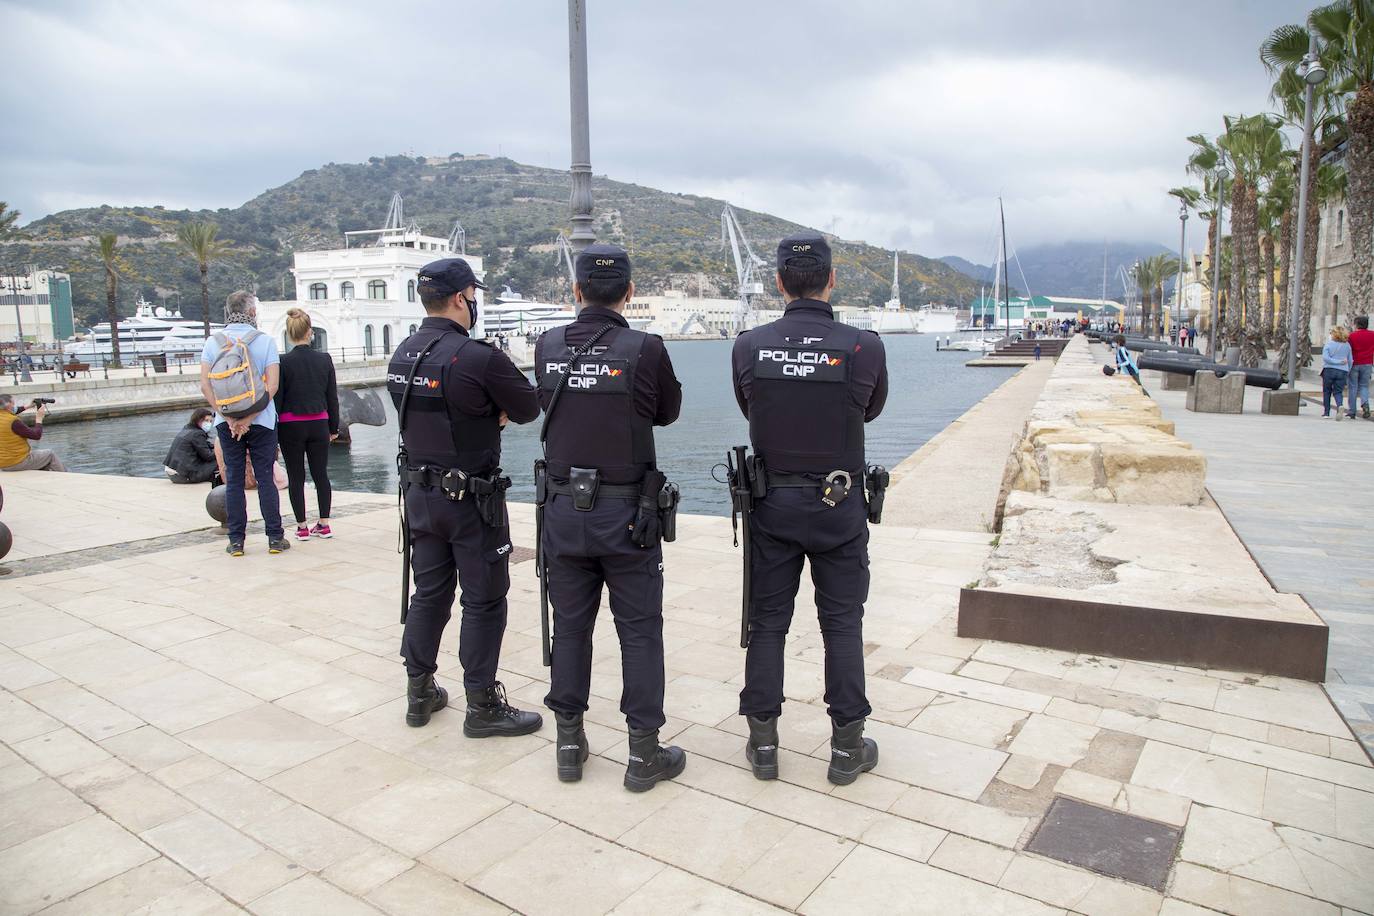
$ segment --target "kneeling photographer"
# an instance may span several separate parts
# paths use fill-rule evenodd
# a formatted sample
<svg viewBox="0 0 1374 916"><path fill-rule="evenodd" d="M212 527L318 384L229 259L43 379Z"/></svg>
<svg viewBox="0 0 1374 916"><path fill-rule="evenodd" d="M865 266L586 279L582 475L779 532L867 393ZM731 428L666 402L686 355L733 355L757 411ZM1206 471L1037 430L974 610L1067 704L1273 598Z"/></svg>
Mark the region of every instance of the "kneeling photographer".
<svg viewBox="0 0 1374 916"><path fill-rule="evenodd" d="M40 440L43 432L42 425L48 411L47 405L53 403L53 399L36 398L24 408L16 411L13 395L0 393L0 470L8 471L41 470L63 472L67 470L61 461L52 450L33 448L31 443ZM33 426L28 425L18 416L22 413L27 413L31 408L36 410Z"/></svg>

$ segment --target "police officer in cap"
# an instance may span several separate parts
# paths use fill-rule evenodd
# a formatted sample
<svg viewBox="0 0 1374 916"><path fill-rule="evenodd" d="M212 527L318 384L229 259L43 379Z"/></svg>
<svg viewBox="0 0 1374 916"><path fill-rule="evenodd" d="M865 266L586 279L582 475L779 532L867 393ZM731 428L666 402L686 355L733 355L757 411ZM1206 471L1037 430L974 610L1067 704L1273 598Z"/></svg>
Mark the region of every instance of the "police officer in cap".
<svg viewBox="0 0 1374 916"><path fill-rule="evenodd" d="M418 292L427 315L416 332L399 345L388 366L388 388L400 418L402 449L399 463L415 588L409 603L401 649L408 676L407 725L422 726L448 702L448 693L434 681L441 635L450 618L456 585L462 588L459 652L466 698L465 736L476 738L530 734L541 727L542 716L510 707L496 675L507 616L508 568L511 544L503 493L510 480L499 476L501 433L507 419L524 424L539 416L536 392L506 354L468 335L478 316L477 289L485 289L463 258L447 258L427 264L419 273Z"/></svg>
<svg viewBox="0 0 1374 916"><path fill-rule="evenodd" d="M686 756L680 748L660 746L657 733L664 722L664 679L662 547L644 498L656 496L664 481L656 466L653 427L674 423L681 408L681 387L660 337L630 329L622 312L634 293L629 257L623 248L594 243L576 258L574 295L581 308L574 323L545 332L536 344L535 365L540 401L545 411L547 478L542 546L549 594L554 609L550 688L545 704L556 714L558 774L563 781L578 781L589 750L582 722L590 691L593 630L604 584L621 645L623 689L620 707L629 728L629 762L623 784L632 791L644 791L683 772Z"/></svg>
<svg viewBox="0 0 1374 916"><path fill-rule="evenodd" d="M750 427L750 438L767 487L757 486L750 521L752 571L750 634L739 712L747 718L750 736L745 752L758 779L777 778L777 723L784 697L784 648L805 559L809 560L825 654L825 699L832 722L830 782L847 785L877 764L877 744L862 734L870 708L865 692L862 616L868 589L868 513L864 497L864 424L879 416L887 396L885 352L877 334L836 321L830 303L835 284L829 245L821 235L807 232L782 239L777 252L777 286L786 303L784 317L739 335L732 356L735 395Z"/></svg>

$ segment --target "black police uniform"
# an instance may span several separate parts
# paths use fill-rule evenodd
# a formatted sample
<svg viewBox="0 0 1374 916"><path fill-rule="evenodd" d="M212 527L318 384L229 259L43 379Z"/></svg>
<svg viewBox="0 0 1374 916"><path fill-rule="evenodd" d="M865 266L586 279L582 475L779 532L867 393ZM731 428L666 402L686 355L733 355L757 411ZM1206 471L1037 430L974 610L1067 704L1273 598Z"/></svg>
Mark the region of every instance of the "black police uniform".
<svg viewBox="0 0 1374 916"><path fill-rule="evenodd" d="M879 335L835 321L830 304L813 298L790 301L781 319L740 334L732 352L734 387L739 407L749 420L751 442L771 481L765 497L754 501L750 521L752 556L751 629L740 708L741 715L773 719L782 713L784 644L790 625L804 561L809 559L825 653L825 700L833 723L843 725L864 719L871 711L865 693L862 617L869 584L868 521L863 489L865 423L879 416L887 396L885 354ZM799 266L830 266L829 248L819 235L787 238L779 249L779 267L791 257L793 244L808 244L816 254ZM852 490L833 507L821 501L824 477L837 470L849 473Z"/></svg>
<svg viewBox="0 0 1374 916"><path fill-rule="evenodd" d="M448 318L426 317L416 332L400 344L388 365L388 390L398 411L414 368L403 428L404 466L400 468L406 517L410 531L415 590L410 600L401 649L409 678L430 680L436 669L441 636L451 614L456 585L461 585L461 621L459 655L471 707L474 695L493 691L507 616L508 568L511 546L509 524L503 502L485 520L474 479L490 479L499 468L501 441L501 411L516 424L536 419L540 410L534 388L505 353L470 337L468 330ZM465 262L449 258L421 270L421 290L460 291L477 282Z"/></svg>
<svg viewBox="0 0 1374 916"><path fill-rule="evenodd" d="M635 733L652 734L651 756L657 747L657 729L664 723L663 558L661 545L636 546L629 532L640 510L639 497L646 473L656 469L653 427L672 424L679 416L682 391L661 338L631 329L622 314L608 308L586 306L572 324L543 333L535 347L536 380L547 423L546 458L551 491L544 505L543 548L554 615L551 684L545 705L559 715L560 731L588 708L592 660L592 637L603 585L609 589L609 603L621 645L623 686L620 708L631 730L631 760L635 760ZM629 279L629 259L621 248L594 244L579 256L576 269L580 284L593 277ZM578 509L569 491L574 469L596 470L599 489L590 510ZM569 365L576 350L600 332L593 349ZM554 409L549 405L565 371L568 376ZM632 785L627 773L627 788L644 789L653 783Z"/></svg>

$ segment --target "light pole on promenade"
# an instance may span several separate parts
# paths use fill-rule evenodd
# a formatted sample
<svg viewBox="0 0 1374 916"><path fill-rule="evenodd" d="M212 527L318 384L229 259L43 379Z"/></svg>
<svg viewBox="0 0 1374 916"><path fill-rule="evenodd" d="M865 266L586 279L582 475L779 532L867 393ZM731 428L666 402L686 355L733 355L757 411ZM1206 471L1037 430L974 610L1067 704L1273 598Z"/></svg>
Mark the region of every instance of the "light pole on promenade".
<svg viewBox="0 0 1374 916"><path fill-rule="evenodd" d="M20 299L20 282L25 290L32 289L32 281L26 276L21 276L15 268L9 268L3 272L8 279L10 292L14 298L16 324L17 328L16 347L16 382L32 382L32 377L25 359L25 345L22 321Z"/></svg>
<svg viewBox="0 0 1374 916"><path fill-rule="evenodd" d="M1181 202L1179 214L1180 224L1180 241L1178 269L1176 280L1176 296L1174 320L1174 328L1178 328L1181 322L1184 269L1186 255L1185 251L1186 243L1186 224L1188 217L1188 207L1186 202Z"/></svg>
<svg viewBox="0 0 1374 916"><path fill-rule="evenodd" d="M1221 261L1222 230L1225 202L1225 188L1230 176L1225 163L1225 154L1222 150L1216 173L1218 196L1217 201L1216 228L1213 258L1208 343L1208 358L1215 361L1218 348L1218 340L1220 335L1219 324L1220 272Z"/></svg>
<svg viewBox="0 0 1374 916"><path fill-rule="evenodd" d="M596 240L592 227L593 219L592 176L590 160L586 24L585 0L568 0L570 69L571 139L571 195L570 202L572 230L570 236L574 257Z"/></svg>
<svg viewBox="0 0 1374 916"><path fill-rule="evenodd" d="M1287 372L1289 390L1295 389L1297 372L1296 359L1300 305L1302 294L1302 277L1305 258L1305 232L1309 190L1314 88L1326 79L1327 74L1317 55L1317 43L1315 30L1310 30L1309 49L1297 71L1304 84L1304 128L1301 152L1299 203L1297 218L1296 263L1293 273L1293 295L1289 295L1290 311Z"/></svg>

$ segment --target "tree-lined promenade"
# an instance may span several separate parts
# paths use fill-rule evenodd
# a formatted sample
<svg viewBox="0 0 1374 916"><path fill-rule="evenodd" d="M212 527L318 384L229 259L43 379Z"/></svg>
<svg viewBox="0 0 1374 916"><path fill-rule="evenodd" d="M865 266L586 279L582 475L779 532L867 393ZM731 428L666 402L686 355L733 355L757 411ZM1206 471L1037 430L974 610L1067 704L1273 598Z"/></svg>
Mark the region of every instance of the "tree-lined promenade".
<svg viewBox="0 0 1374 916"><path fill-rule="evenodd" d="M1217 250L1217 235L1229 210L1230 232L1221 238L1215 345L1240 347L1242 365L1256 367L1267 354L1277 355L1277 368L1287 370L1291 308L1298 304L1297 365L1307 365L1311 355L1310 330L1316 277L1320 207L1344 197L1354 258L1339 320L1349 325L1357 315L1370 312L1374 262L1374 0L1342 0L1312 10L1305 23L1277 27L1259 47L1259 58L1272 77L1271 111L1223 116L1220 134L1198 133L1188 138L1194 149L1185 166L1201 187L1176 188L1168 192L1209 221L1207 258ZM1168 258L1136 274L1144 302L1148 303L1155 286L1179 271L1176 259ZM1295 149L1287 132L1294 130L1307 140L1309 181L1305 213L1300 206L1301 143ZM1211 319L1205 306L1198 322L1211 333ZM1306 92L1311 89L1310 132L1306 125ZM1292 290L1299 260L1301 264L1301 290ZM1145 328L1158 319L1146 314ZM1299 233L1303 236L1303 251L1297 251Z"/></svg>

